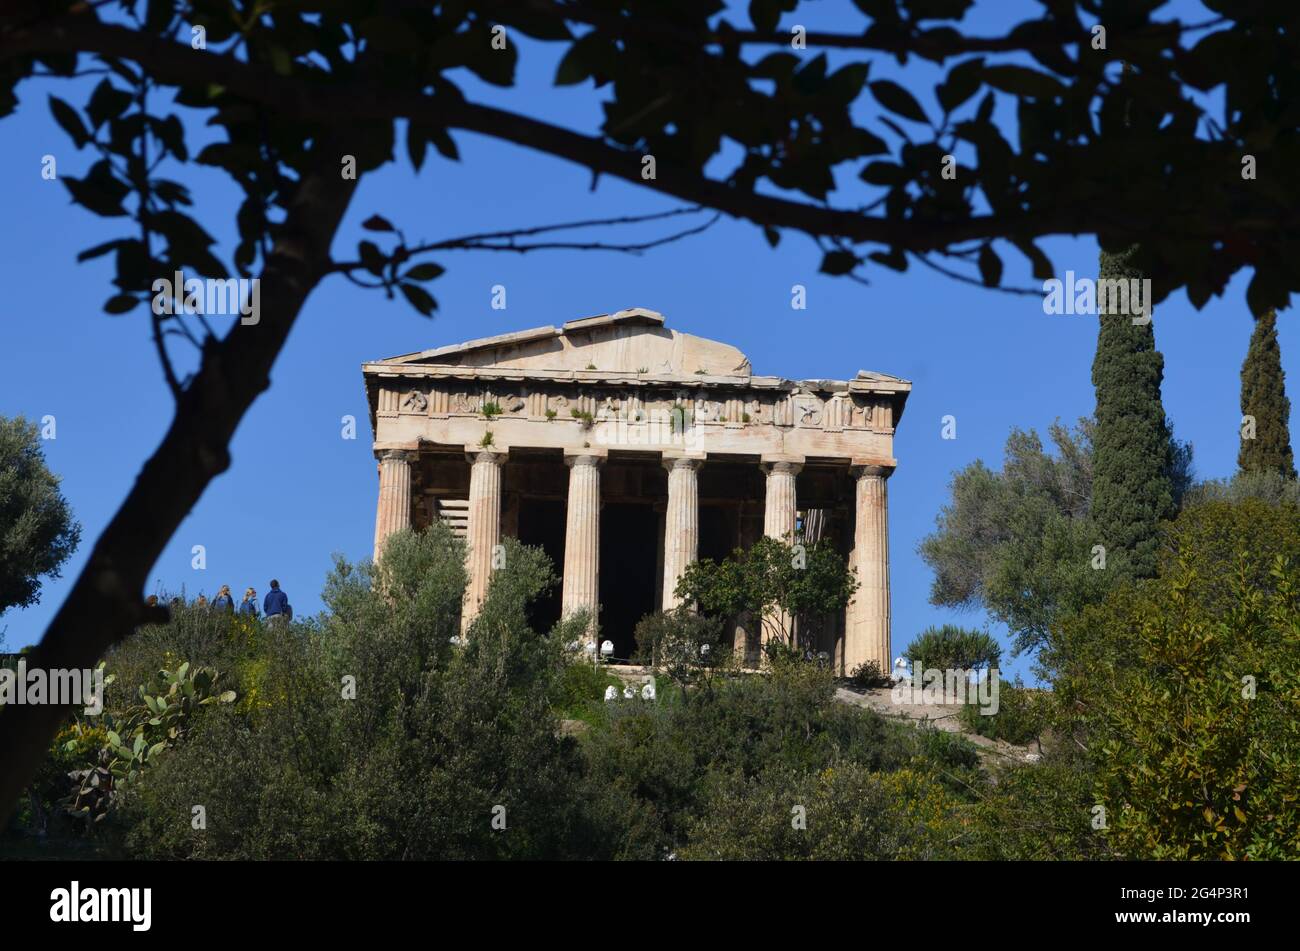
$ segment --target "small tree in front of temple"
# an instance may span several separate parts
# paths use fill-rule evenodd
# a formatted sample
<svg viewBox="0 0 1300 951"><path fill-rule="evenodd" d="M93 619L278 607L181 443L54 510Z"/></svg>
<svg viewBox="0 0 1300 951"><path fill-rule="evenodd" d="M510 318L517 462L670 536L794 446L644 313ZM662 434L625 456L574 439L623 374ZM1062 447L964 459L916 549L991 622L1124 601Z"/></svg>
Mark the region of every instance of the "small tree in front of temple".
<svg viewBox="0 0 1300 951"><path fill-rule="evenodd" d="M672 610L647 614L638 624L635 631L638 659L653 666L680 689L683 700L687 699L689 686L694 683L708 689L713 674L729 666L730 654L722 643L723 623L720 617L704 616L683 605Z"/></svg>
<svg viewBox="0 0 1300 951"><path fill-rule="evenodd" d="M807 631L815 623L846 608L859 584L842 556L827 542L805 545L797 537L794 543L764 536L748 549L736 549L720 563L704 558L689 565L678 582L675 594L685 603L697 603L706 614L735 620L746 614L758 619L770 636L764 639L771 649L800 647L798 631Z"/></svg>

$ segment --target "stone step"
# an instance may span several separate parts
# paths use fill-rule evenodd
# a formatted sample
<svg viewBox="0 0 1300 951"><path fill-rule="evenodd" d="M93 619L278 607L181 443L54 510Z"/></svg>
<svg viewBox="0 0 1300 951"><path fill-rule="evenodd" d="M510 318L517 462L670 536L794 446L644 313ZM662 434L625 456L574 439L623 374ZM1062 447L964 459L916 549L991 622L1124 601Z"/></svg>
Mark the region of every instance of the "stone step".
<svg viewBox="0 0 1300 951"><path fill-rule="evenodd" d="M435 504L438 516L449 526L455 536L462 539L466 537L468 517L468 499L435 499Z"/></svg>

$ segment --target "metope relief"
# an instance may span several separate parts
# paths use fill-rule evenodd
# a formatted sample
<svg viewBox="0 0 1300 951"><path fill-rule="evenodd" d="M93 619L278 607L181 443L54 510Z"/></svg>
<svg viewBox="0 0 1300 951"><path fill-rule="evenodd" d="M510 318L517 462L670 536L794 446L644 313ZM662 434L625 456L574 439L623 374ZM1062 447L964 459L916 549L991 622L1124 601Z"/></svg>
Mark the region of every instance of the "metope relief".
<svg viewBox="0 0 1300 951"><path fill-rule="evenodd" d="M400 406L401 412L412 414L421 414L425 413L428 407L428 399L424 392L417 390L411 390L402 400Z"/></svg>
<svg viewBox="0 0 1300 951"><path fill-rule="evenodd" d="M803 428L818 428L822 425L823 409L822 400L811 394L797 394L791 398L794 421L794 425Z"/></svg>

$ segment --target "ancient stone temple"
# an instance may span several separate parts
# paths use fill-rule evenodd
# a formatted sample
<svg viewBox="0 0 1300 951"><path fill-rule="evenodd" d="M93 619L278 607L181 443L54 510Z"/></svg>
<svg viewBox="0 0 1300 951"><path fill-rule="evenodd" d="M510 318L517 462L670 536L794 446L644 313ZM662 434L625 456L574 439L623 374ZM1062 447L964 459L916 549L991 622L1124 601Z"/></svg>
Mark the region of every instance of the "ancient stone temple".
<svg viewBox="0 0 1300 951"><path fill-rule="evenodd" d="M636 308L363 364L380 479L374 544L377 557L389 533L443 518L467 543L470 579L464 616L471 619L485 593L502 535L544 548L562 574L562 584L550 600L533 606L541 630L570 612L585 608L597 614L601 638L614 641L616 659L633 655L633 629L643 615L675 604L674 589L684 567L697 558L718 558L765 535L834 543L856 572L860 587L844 615L800 637L802 643L828 653L841 673L874 659L886 673L891 668L887 480L896 466L891 443L911 386L906 380L863 370L852 380L802 380L755 375L745 354L729 345L669 329L658 313ZM759 632L736 629L737 648L756 658Z"/></svg>

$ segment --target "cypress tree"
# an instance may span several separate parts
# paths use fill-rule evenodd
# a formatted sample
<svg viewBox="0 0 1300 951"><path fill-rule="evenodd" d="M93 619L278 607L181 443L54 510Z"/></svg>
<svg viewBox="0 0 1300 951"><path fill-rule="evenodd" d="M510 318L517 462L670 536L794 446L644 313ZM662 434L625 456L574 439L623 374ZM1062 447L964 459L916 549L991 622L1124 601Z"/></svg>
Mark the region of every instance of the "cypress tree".
<svg viewBox="0 0 1300 951"><path fill-rule="evenodd" d="M1094 444L1094 475L1091 515L1102 545L1109 551L1126 551L1131 569L1138 578L1155 575L1159 523L1175 514L1174 488L1170 475L1174 468L1175 447L1161 400L1163 356L1155 347L1153 321L1135 324L1131 313L1108 313L1101 307L1097 350L1091 374L1096 393ZM1137 246L1115 253L1101 252L1100 273L1101 279L1142 279L1134 263ZM1152 305L1148 299L1146 317L1152 316Z"/></svg>
<svg viewBox="0 0 1300 951"><path fill-rule="evenodd" d="M1271 309L1256 321L1246 357L1241 369L1241 410L1243 417L1252 416L1255 422L1254 438L1242 438L1237 464L1242 472L1277 472L1287 479L1297 479L1289 432L1290 402L1285 393L1285 376L1282 368L1276 330L1276 314Z"/></svg>

